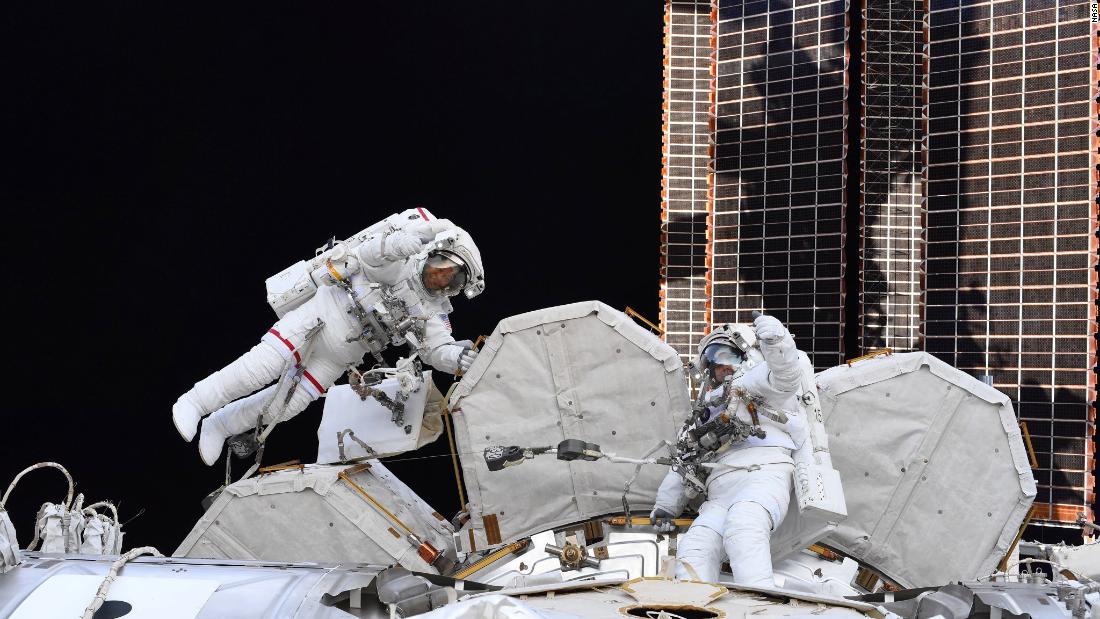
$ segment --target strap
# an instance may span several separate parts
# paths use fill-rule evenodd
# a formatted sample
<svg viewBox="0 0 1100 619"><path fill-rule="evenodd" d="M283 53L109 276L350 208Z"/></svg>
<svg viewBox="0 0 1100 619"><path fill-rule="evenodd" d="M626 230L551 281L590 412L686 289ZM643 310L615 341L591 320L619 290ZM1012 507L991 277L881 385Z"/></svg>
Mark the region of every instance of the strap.
<svg viewBox="0 0 1100 619"><path fill-rule="evenodd" d="M326 260L325 265L327 269L334 279L338 282L343 282L345 278L338 271L333 264L331 260Z"/></svg>
<svg viewBox="0 0 1100 619"><path fill-rule="evenodd" d="M688 561L681 560L680 563L688 573L692 580L697 581L701 580L698 574Z"/></svg>

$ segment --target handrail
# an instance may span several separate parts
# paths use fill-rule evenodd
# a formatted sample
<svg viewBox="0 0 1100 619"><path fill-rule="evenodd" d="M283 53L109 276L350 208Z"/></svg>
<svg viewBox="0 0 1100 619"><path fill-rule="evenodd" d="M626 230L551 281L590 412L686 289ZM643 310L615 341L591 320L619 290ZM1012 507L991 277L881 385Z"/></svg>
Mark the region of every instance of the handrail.
<svg viewBox="0 0 1100 619"><path fill-rule="evenodd" d="M638 320L645 324L646 326L655 331L658 336L663 336L664 330L654 323L629 306L625 306L624 312L630 317Z"/></svg>

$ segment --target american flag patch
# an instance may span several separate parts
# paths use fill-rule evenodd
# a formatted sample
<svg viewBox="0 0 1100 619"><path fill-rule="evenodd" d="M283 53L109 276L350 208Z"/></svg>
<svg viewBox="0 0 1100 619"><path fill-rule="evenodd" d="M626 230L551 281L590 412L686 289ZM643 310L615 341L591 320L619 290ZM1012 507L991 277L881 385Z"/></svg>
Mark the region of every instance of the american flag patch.
<svg viewBox="0 0 1100 619"><path fill-rule="evenodd" d="M439 316L449 333L453 331L451 323L448 314L444 313L439 315Z"/></svg>

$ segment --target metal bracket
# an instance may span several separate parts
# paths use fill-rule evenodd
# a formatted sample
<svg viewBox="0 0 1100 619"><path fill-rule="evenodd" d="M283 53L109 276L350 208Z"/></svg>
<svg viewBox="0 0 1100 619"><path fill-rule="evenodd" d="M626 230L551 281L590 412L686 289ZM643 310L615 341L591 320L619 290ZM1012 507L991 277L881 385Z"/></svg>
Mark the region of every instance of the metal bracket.
<svg viewBox="0 0 1100 619"><path fill-rule="evenodd" d="M344 447L344 436L346 435L352 440L356 442L359 446L365 450L367 454L366 458L373 458L377 455L376 451L363 441L357 437L352 429L348 428L337 433L338 449L339 456L341 464L350 462L346 457ZM358 460L363 458L357 458L353 460Z"/></svg>

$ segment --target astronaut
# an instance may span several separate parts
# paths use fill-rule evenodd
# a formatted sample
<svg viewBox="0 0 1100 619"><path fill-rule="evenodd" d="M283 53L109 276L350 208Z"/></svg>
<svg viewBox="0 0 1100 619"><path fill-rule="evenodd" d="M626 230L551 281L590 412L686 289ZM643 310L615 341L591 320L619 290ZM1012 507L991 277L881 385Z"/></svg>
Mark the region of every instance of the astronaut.
<svg viewBox="0 0 1100 619"><path fill-rule="evenodd" d="M705 500L700 507L698 516L678 544L676 578L717 582L724 554L728 558L735 583L744 585L774 587L770 548L770 535L785 518L792 492L793 454L808 443L806 413L798 397L806 356L797 349L790 333L777 318L761 315L751 325L723 325L701 341L698 366L717 387L704 394L704 402L722 401L726 386L739 396L728 399L728 406L709 406L698 424L725 412L764 430L764 438L753 436L728 444L715 459L705 480ZM659 530L670 531L671 521L685 509L688 499L682 476L671 470L660 486L651 518Z"/></svg>
<svg viewBox="0 0 1100 619"><path fill-rule="evenodd" d="M392 344L409 344L421 360L442 371L456 374L469 368L477 354L469 344L456 343L445 320L451 309L449 298L462 291L470 299L484 290L484 275L479 250L465 230L420 208L396 215L325 251L305 266L308 300L281 307L272 302L276 312L293 306L262 337L259 343L232 363L199 382L177 400L172 409L173 422L184 440L192 440L204 415L199 447L203 461L211 466L219 459L226 438L257 427L261 400L273 401L282 421L297 415L332 385L348 368L359 364L368 352L380 360L379 351ZM244 398L282 377L285 371L291 379Z"/></svg>

